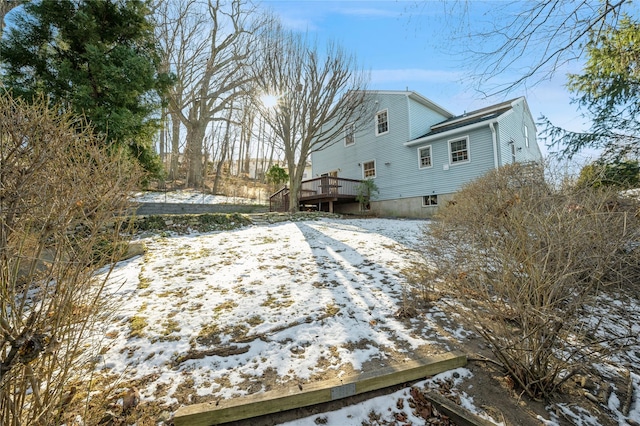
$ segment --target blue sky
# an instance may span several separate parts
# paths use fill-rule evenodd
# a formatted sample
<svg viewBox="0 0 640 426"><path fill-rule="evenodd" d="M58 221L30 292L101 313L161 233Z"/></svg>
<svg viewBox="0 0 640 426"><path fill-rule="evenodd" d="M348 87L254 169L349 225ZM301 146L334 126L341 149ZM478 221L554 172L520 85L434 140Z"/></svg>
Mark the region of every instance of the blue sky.
<svg viewBox="0 0 640 426"><path fill-rule="evenodd" d="M382 90L411 90L419 93L454 113L459 114L523 95L527 98L533 116L535 121L543 114L551 119L554 124L573 130L585 129L584 122L565 87L567 71L579 72L580 64L574 63L572 67L559 70L551 80L540 83L532 87L521 87L509 93L488 98L470 87L468 74L471 70L467 57L458 53L460 46L452 38L471 29L469 25L481 25L485 8L499 6L504 3L494 1L489 4L478 2L469 2L469 15L478 17L470 20L457 19L445 10L447 6L442 1L432 1L418 5L413 1L361 0L326 1L316 0L263 0L262 7L273 9L287 28L308 33L322 44L327 40L334 40L356 55L362 67L371 72L370 88ZM543 143L539 142L544 153L548 152ZM511 75L503 75L501 79L508 80Z"/></svg>

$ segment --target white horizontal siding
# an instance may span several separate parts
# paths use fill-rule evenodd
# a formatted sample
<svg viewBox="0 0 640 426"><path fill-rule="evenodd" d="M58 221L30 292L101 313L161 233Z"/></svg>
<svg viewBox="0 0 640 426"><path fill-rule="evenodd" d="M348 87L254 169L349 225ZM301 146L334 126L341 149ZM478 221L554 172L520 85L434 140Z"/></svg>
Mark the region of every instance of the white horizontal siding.
<svg viewBox="0 0 640 426"><path fill-rule="evenodd" d="M409 199L434 194L449 194L457 192L463 185L485 174L495 167L493 136L489 124L470 130L459 129L454 134L432 140L427 143L406 147L405 143L427 133L432 125L445 119L443 115L410 98L406 93L396 92L392 93L376 93L377 106L376 111L388 110L389 132L377 137L375 133L375 114L371 117L370 125L355 134L355 144L345 147L343 138L324 150L312 155L313 177L338 169L338 177L362 179L362 163L374 160L376 164L376 175L375 182L379 189L378 201ZM517 151L518 161L537 161L542 158L536 141L535 125L523 99L515 104L514 111L504 115L495 125L500 165L511 164L511 153L509 142L513 140L521 150ZM449 157L449 140L468 135L469 162L451 165ZM432 167L419 169L418 147L431 145ZM524 143L523 122L529 126L530 147L526 147Z"/></svg>

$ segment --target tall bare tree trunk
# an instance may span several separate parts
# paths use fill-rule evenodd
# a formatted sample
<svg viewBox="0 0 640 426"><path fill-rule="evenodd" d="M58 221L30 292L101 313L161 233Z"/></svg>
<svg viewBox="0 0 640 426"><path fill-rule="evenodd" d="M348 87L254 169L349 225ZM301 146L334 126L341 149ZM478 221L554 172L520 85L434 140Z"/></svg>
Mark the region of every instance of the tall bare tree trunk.
<svg viewBox="0 0 640 426"><path fill-rule="evenodd" d="M270 142L269 145L270 150L269 159L266 170L268 171L271 167L273 164L273 159L275 151L275 144L274 142L270 137L269 142Z"/></svg>
<svg viewBox="0 0 640 426"><path fill-rule="evenodd" d="M254 175L255 179L259 179L259 165L260 151L260 147L264 145L265 133L266 125L265 127L264 119L261 119L259 124L258 133L258 142L256 152L256 159L255 157L256 162L254 170Z"/></svg>
<svg viewBox="0 0 640 426"><path fill-rule="evenodd" d="M206 128L206 123L195 121L187 130L187 151L189 159L189 165L187 173L187 186L191 188L198 188L202 186L203 178L203 144Z"/></svg>
<svg viewBox="0 0 640 426"><path fill-rule="evenodd" d="M224 163L226 160L227 154L229 149L230 139L231 116L233 111L233 105L230 106L227 118L225 132L222 143L221 152L219 160L216 168L216 172L213 185L213 193L214 195L218 193L218 189Z"/></svg>
<svg viewBox="0 0 640 426"><path fill-rule="evenodd" d="M250 112L247 115L247 121L243 129L244 137L244 146L245 144L244 153L244 158L240 157L240 158L243 163L241 172L247 176L249 172L251 153L251 140L253 135L252 131L255 119L255 115Z"/></svg>
<svg viewBox="0 0 640 426"><path fill-rule="evenodd" d="M180 151L180 121L176 114L170 114L171 118L172 127L171 138L171 155L169 171L169 180L176 180L178 177L178 170Z"/></svg>
<svg viewBox="0 0 640 426"><path fill-rule="evenodd" d="M165 154L167 130L167 110L163 107L162 109L160 134L158 152L162 163L162 167L166 170L165 158L166 156ZM164 186L164 173L161 178L161 182L160 183L163 188Z"/></svg>

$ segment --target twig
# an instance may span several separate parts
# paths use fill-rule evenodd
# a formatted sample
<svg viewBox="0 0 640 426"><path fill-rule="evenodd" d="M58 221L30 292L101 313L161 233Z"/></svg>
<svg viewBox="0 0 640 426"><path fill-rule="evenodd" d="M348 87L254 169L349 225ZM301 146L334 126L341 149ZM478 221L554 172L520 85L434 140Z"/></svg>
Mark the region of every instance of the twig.
<svg viewBox="0 0 640 426"><path fill-rule="evenodd" d="M225 347L205 350L198 351L196 350L190 350L186 353L178 357L171 362L172 367L177 367L181 364L189 360L200 359L204 358L208 356L219 356L224 357L233 355L237 355L245 353L249 351L249 346L245 346L239 347L235 345Z"/></svg>
<svg viewBox="0 0 640 426"><path fill-rule="evenodd" d="M491 363L504 369L505 367L503 364L497 361L484 357L481 355L477 355L477 358L473 357L468 357L467 360L469 362L486 362Z"/></svg>
<svg viewBox="0 0 640 426"><path fill-rule="evenodd" d="M305 323L309 323L315 321L321 321L325 319L330 318L336 314L330 314L326 313L315 318L309 316L302 320L298 320L291 323L286 324L271 329L261 333L249 335L239 338L233 340L233 343L247 343L259 339L263 341L268 342L269 341L268 336Z"/></svg>
<svg viewBox="0 0 640 426"><path fill-rule="evenodd" d="M628 378L628 380L626 392L626 397L623 405L622 406L622 412L625 417L628 417L630 409L633 393L633 380L631 376L631 372L628 368L626 371Z"/></svg>

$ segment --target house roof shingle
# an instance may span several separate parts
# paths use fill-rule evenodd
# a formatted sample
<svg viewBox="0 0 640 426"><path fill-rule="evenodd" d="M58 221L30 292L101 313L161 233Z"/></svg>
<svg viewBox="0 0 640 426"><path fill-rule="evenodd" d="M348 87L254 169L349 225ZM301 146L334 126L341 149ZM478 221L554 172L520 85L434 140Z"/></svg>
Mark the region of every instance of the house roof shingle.
<svg viewBox="0 0 640 426"><path fill-rule="evenodd" d="M432 126L429 132L413 140L420 139L448 131L487 121L493 120L508 111L512 109L512 104L520 98L517 98L494 105L466 113L446 120Z"/></svg>

